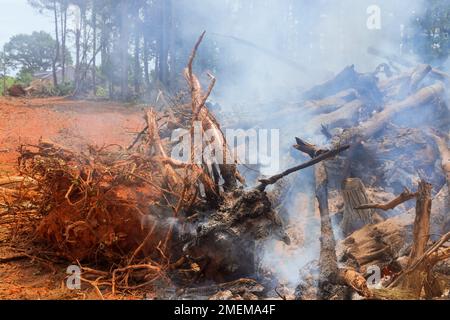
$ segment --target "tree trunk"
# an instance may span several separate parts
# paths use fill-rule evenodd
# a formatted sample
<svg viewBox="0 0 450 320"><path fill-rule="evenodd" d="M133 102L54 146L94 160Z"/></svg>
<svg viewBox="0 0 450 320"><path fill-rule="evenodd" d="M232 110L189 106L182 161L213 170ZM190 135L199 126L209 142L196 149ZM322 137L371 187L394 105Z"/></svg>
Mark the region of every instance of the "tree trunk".
<svg viewBox="0 0 450 320"><path fill-rule="evenodd" d="M61 2L61 71L62 73L61 82L64 83L66 82L66 44L67 24L67 12L68 8L66 4L66 3Z"/></svg>
<svg viewBox="0 0 450 320"><path fill-rule="evenodd" d="M171 9L172 5L171 0L163 0L159 2L160 8L161 30L159 35L158 52L158 79L164 86L169 87L169 53L170 39L171 17Z"/></svg>
<svg viewBox="0 0 450 320"><path fill-rule="evenodd" d="M75 32L75 48L76 52L75 71L75 85L77 86L79 82L80 74L80 59L81 47L80 49L81 41L81 28L80 30L81 20L80 22L81 17L78 17L78 19Z"/></svg>
<svg viewBox="0 0 450 320"><path fill-rule="evenodd" d="M138 30L135 30L135 39L134 44L135 48L134 55L134 90L136 95L140 95L141 70L140 59L140 34Z"/></svg>
<svg viewBox="0 0 450 320"><path fill-rule="evenodd" d="M128 7L128 1L121 1L121 23L120 46L120 53L121 73L121 77L120 81L121 85L121 98L123 101L127 100L129 95L128 88L128 73L129 69L128 56L129 30Z"/></svg>
<svg viewBox="0 0 450 320"><path fill-rule="evenodd" d="M97 67L96 64L97 44L97 16L96 7L94 3L92 10L92 18L93 38L93 55L92 60L93 58L92 67L92 84L93 94L95 97L97 92L96 85L97 87L96 80Z"/></svg>
<svg viewBox="0 0 450 320"><path fill-rule="evenodd" d="M54 15L55 35L56 43L55 54L52 66L53 78L53 82L55 89L58 85L57 72L57 63L59 59L60 50L59 33L58 23L58 18L57 5L55 0L53 2Z"/></svg>
<svg viewBox="0 0 450 320"><path fill-rule="evenodd" d="M148 52L149 54L149 48L148 37L144 32L144 44L143 53L144 73L144 78L146 89L149 90L150 88L150 81L149 62L149 57Z"/></svg>
<svg viewBox="0 0 450 320"><path fill-rule="evenodd" d="M315 170L315 190L316 196L319 206L321 225L320 250L319 267L319 299L329 299L333 294L334 285L337 281L338 273L338 269L337 258L335 250L336 245L332 225L331 219L329 215L327 177L326 168L323 162L316 165Z"/></svg>

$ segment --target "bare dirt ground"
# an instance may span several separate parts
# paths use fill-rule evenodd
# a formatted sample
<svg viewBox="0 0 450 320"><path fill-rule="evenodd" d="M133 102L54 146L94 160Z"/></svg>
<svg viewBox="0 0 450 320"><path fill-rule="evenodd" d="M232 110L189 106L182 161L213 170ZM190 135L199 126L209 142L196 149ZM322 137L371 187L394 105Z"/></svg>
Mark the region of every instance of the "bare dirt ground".
<svg viewBox="0 0 450 320"><path fill-rule="evenodd" d="M0 98L0 177L16 174L17 148L22 144L34 144L41 138L70 148L79 149L89 144L100 146L112 144L127 146L144 126L142 107L108 102L99 102L63 99L64 98L28 99ZM6 235L5 226L0 223L0 299L98 299L99 297L89 285L83 285L83 290L79 291L68 290L65 285L66 270L67 266L50 266L44 262L34 259L23 259L2 264L2 259L17 255Z"/></svg>

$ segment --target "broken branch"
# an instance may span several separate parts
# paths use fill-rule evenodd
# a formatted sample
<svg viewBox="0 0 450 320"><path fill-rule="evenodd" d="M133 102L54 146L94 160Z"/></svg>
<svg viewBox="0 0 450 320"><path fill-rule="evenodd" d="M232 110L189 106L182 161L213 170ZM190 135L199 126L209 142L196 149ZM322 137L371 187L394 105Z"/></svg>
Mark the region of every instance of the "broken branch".
<svg viewBox="0 0 450 320"><path fill-rule="evenodd" d="M392 200L386 203L382 204L373 203L369 204L365 204L354 208L357 210L370 209L380 209L385 211L393 209L399 205L409 200L413 199L417 196L417 192L413 193L409 190L406 187L404 190L399 196Z"/></svg>
<svg viewBox="0 0 450 320"><path fill-rule="evenodd" d="M269 178L260 180L260 184L255 188L260 191L264 191L268 185L273 184L292 173L296 172L303 169L310 167L320 162L333 157L337 155L350 148L350 145L344 145L346 146L339 147L335 149L328 151L307 162L297 166L291 168L279 174L273 176Z"/></svg>

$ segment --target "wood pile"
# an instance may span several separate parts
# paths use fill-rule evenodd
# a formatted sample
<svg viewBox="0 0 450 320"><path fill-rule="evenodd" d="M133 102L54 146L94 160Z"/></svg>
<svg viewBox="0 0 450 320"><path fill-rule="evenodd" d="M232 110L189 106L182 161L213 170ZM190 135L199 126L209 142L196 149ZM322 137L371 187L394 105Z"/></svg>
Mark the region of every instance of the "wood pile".
<svg viewBox="0 0 450 320"><path fill-rule="evenodd" d="M280 208L287 197L280 191L268 189L293 173L313 166L313 188L320 218L320 234L313 235L320 244L319 259L308 264L295 295L297 299L344 299L356 294L366 299L383 298L398 290L407 291L410 296L432 298L442 295L444 290L432 269L449 257L448 237L449 181L448 127L450 119L445 97L449 76L425 64L410 70L393 73L387 64L380 65L373 73L361 74L352 66L346 68L334 78L305 92L301 110L284 110L275 115L284 119L289 112L300 112L317 135L323 135L324 146L319 147L298 137L294 148L307 156L307 160L273 176L261 178L253 188L247 188L235 161L207 163L205 158L187 163L172 159L173 144L170 140L172 131L183 128L193 140L196 123L200 123L200 132L209 132L226 160L231 153L218 121L205 104L215 85L215 79L211 74L209 87L205 91L193 71L193 62L204 35L196 43L185 72L190 98L159 112L149 108L145 115L146 125L130 146L90 147L80 153L48 141L21 146L19 161L20 180L17 189L3 190L7 211L4 217L12 220L11 235L13 239L24 239L25 235L34 243L45 244L56 256L80 265L83 271L83 280L93 286L101 297L104 290L118 291L150 288L161 297L212 297L216 299L262 298L274 281L269 278L267 289L248 277L258 277L260 246L264 240L275 239L290 244L290 237L286 232ZM366 281L368 268L374 264L394 274L383 293L369 287ZM416 200L415 209L401 216L390 217L389 210ZM399 196L377 204L372 191L374 187ZM336 190L342 199L341 213L331 212L330 205L331 192ZM441 228L436 239L429 236L438 224ZM164 290L172 285L185 288L179 291ZM418 125L407 126L423 112ZM334 214L342 216L338 224L333 223ZM193 161L197 150L193 147L189 158ZM340 242L335 239L340 233L347 237ZM216 282L211 286L203 286L206 280ZM303 130L297 121L294 130ZM432 197L439 191L440 197Z"/></svg>

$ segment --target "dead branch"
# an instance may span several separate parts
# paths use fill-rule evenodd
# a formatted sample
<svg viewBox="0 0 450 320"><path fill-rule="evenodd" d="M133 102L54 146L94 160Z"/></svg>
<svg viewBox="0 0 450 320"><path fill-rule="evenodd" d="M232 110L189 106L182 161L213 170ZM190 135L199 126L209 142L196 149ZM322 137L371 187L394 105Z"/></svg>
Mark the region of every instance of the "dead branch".
<svg viewBox="0 0 450 320"><path fill-rule="evenodd" d="M260 184L255 188L260 191L264 191L268 185L271 185L275 183L288 175L298 171L312 166L320 162L333 157L337 155L350 148L350 145L346 145L344 146L335 148L335 149L326 152L307 162L297 166L291 168L279 174L273 176L269 178L260 180Z"/></svg>
<svg viewBox="0 0 450 320"><path fill-rule="evenodd" d="M399 205L409 200L416 198L417 194L417 192L414 193L409 190L406 187L404 190L399 196L392 200L386 203L382 204L370 203L372 204L366 204L353 208L358 210L369 209L380 209L385 211L393 209Z"/></svg>
<svg viewBox="0 0 450 320"><path fill-rule="evenodd" d="M215 84L216 80L211 74L207 74L212 79L206 94L202 93L200 82L197 77L193 72L193 63L198 49L204 37L205 33L204 31L197 41L192 52L186 69L185 70L185 76L191 91L191 98L192 102L191 106L193 115L192 120L192 125L193 127L195 121L200 121L202 124L202 130L205 131L209 130L212 133L216 146L220 146L221 150L216 150L217 153L222 155L221 159L219 159L219 164L213 164L213 167L218 166L220 174L224 180L224 190L231 190L235 189L237 185L237 181L243 183L243 179L238 173L233 156L229 149L224 135L218 122L205 106L205 104ZM192 156L195 151L192 149ZM217 184L219 182L215 179Z"/></svg>
<svg viewBox="0 0 450 320"><path fill-rule="evenodd" d="M427 267L430 271L432 267L438 262L447 259L450 255L450 251L449 247L448 247L441 251L439 251L444 244L450 240L450 231L444 235L435 243L420 257L411 265L400 274L394 281L389 284L389 288L395 287L404 280L404 277L414 272L423 267L424 263Z"/></svg>
<svg viewBox="0 0 450 320"><path fill-rule="evenodd" d="M302 152L307 154L312 158L314 158L324 153L329 152L329 150L327 149L321 149L316 146L305 141L297 137L296 138L295 137L297 144L293 146L296 149Z"/></svg>

